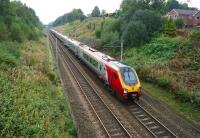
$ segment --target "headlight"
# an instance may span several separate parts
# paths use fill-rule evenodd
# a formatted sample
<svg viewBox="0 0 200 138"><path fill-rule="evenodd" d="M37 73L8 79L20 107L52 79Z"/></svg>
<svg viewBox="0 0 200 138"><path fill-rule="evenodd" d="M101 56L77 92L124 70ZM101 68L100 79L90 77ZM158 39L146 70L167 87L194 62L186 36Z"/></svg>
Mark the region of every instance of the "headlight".
<svg viewBox="0 0 200 138"><path fill-rule="evenodd" d="M128 93L128 89L124 89L124 92L125 94Z"/></svg>

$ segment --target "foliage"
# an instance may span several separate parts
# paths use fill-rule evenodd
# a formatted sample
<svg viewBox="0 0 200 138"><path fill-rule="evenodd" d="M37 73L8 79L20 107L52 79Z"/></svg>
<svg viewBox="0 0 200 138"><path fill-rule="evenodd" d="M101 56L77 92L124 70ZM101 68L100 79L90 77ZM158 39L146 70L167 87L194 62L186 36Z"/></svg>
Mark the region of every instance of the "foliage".
<svg viewBox="0 0 200 138"><path fill-rule="evenodd" d="M178 38L171 38L162 37L151 40L149 44L144 45L140 47L129 49L125 53L124 57L126 57L125 62L133 66L137 71L140 77L143 80L156 84L161 87L171 92L175 97L175 98L180 100L180 101L189 103L197 107L200 105L199 98L199 93L200 87L199 82L200 82L199 78L200 78L199 72L200 66L200 58L199 54L200 52L200 48L192 45L189 41Z"/></svg>
<svg viewBox="0 0 200 138"><path fill-rule="evenodd" d="M165 11L168 12L172 10L173 9L187 9L185 10L189 9L188 5L185 3L182 4L180 3L176 0L168 0L165 7Z"/></svg>
<svg viewBox="0 0 200 138"><path fill-rule="evenodd" d="M97 39L101 38L101 31L102 30L98 29L95 31L95 35Z"/></svg>
<svg viewBox="0 0 200 138"><path fill-rule="evenodd" d="M54 68L54 64L45 43L47 39L44 39L38 42L34 41L20 43L8 42L0 43L0 107L0 137L68 137L76 137L76 130L73 126L72 120L66 106L66 100L61 87L58 81Z"/></svg>
<svg viewBox="0 0 200 138"><path fill-rule="evenodd" d="M7 40L8 36L7 27L4 23L0 22L0 40Z"/></svg>
<svg viewBox="0 0 200 138"><path fill-rule="evenodd" d="M184 23L183 19L176 19L175 22L177 28L183 28L184 27Z"/></svg>
<svg viewBox="0 0 200 138"><path fill-rule="evenodd" d="M150 10L137 10L133 15L132 20L136 21L140 21L146 26L146 30L149 35L151 35L155 32L160 30L162 23L161 18L162 17L155 12Z"/></svg>
<svg viewBox="0 0 200 138"><path fill-rule="evenodd" d="M101 15L100 10L98 6L95 6L91 14L91 17L99 17Z"/></svg>
<svg viewBox="0 0 200 138"><path fill-rule="evenodd" d="M163 11L162 11L165 5L165 1L163 0L147 0L149 1L143 0L123 0L122 5L121 3L122 15L125 20L129 20L135 12L135 11L139 10L150 9L148 10L153 10L159 13L163 13Z"/></svg>
<svg viewBox="0 0 200 138"><path fill-rule="evenodd" d="M20 48L18 43L7 42L3 42L1 43L0 44L0 65L5 65L9 67L13 67L19 64L20 60L19 61L20 53Z"/></svg>
<svg viewBox="0 0 200 138"><path fill-rule="evenodd" d="M104 24L102 29L103 29L101 33L101 38L103 43L112 43L118 41L119 41L120 28L121 24L121 20L117 19L108 19L110 20L106 20L106 22Z"/></svg>
<svg viewBox="0 0 200 138"><path fill-rule="evenodd" d="M55 26L53 27L63 25L66 23L69 23L74 21L77 20L81 20L81 21L85 19L86 17L82 11L81 9L73 9L72 11L61 16L57 18L54 22L49 24L51 26Z"/></svg>
<svg viewBox="0 0 200 138"><path fill-rule="evenodd" d="M175 36L176 34L176 24L175 23L172 19L166 18L163 19L163 23L162 30L163 28L163 33L168 36Z"/></svg>
<svg viewBox="0 0 200 138"><path fill-rule="evenodd" d="M1 0L0 3L0 10L1 8L0 17L0 40L9 40L21 42L25 40L26 39L32 40L32 38L33 37L36 38L40 37L41 31L34 31L37 27L37 30L40 30L42 27L41 23L33 10L34 9L29 8L25 5L18 1L14 1L10 2L9 0ZM31 34L32 37L29 36Z"/></svg>
<svg viewBox="0 0 200 138"><path fill-rule="evenodd" d="M123 33L123 37L125 44L125 45L130 46L137 46L141 44L147 40L148 38L146 31L146 27L145 26L142 22L134 21L132 22L130 22L127 26L124 32Z"/></svg>
<svg viewBox="0 0 200 138"><path fill-rule="evenodd" d="M191 30L190 38L193 39L200 39L200 31L198 30L193 30L192 32Z"/></svg>

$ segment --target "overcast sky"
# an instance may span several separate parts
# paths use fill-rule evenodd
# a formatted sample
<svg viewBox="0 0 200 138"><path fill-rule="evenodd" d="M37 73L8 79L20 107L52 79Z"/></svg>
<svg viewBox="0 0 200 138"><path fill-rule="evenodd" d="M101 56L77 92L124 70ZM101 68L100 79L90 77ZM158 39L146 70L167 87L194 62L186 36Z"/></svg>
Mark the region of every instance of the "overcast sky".
<svg viewBox="0 0 200 138"><path fill-rule="evenodd" d="M20 1L23 3L24 3L29 7L33 8L40 19L44 24L48 24L50 22L54 21L57 17L62 15L65 13L69 12L74 8L80 8L86 14L92 13L91 12L94 7L94 6L98 6L100 9L100 10L104 9L108 12L112 12L119 8L122 1L123 0L18 0ZM191 0L191 3L193 7L198 7L200 10L200 0ZM181 1L188 1L186 0L178 0Z"/></svg>

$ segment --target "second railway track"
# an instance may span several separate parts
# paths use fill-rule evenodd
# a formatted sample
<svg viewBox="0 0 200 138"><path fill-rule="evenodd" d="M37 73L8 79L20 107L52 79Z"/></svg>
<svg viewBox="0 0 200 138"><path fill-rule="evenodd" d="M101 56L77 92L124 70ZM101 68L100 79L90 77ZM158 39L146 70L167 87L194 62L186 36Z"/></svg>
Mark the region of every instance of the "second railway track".
<svg viewBox="0 0 200 138"><path fill-rule="evenodd" d="M86 77L82 72L78 69L76 64L72 58L69 52L66 48L63 47L61 43L57 43L57 52L60 52L61 56L63 56L64 61L67 65L68 66L71 73L76 81L82 92L86 98L91 107L96 115L101 124L102 124L103 128L108 136L108 137L113 138L111 137L124 138L130 138L131 136L129 133L110 109L105 103L102 99L98 94L98 93L89 82ZM53 36L50 38L53 39Z"/></svg>
<svg viewBox="0 0 200 138"><path fill-rule="evenodd" d="M155 137L158 138L177 138L177 136L165 126L162 124L147 111L142 107L138 104L140 103L135 102L134 104L131 104L127 106L127 107L131 114L133 114L140 123Z"/></svg>

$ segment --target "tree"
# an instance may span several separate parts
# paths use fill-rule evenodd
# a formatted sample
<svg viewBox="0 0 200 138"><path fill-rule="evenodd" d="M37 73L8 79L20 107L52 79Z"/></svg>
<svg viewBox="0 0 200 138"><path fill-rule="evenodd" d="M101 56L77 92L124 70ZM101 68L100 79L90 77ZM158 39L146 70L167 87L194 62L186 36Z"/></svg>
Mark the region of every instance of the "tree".
<svg viewBox="0 0 200 138"><path fill-rule="evenodd" d="M95 6L91 14L92 17L99 17L101 13L100 14L100 10L98 6Z"/></svg>
<svg viewBox="0 0 200 138"><path fill-rule="evenodd" d="M125 30L123 34L123 37L125 45L130 46L137 46L141 44L147 40L148 38L148 36L146 32L146 28L144 24L142 22L136 21L130 21L132 22L128 23L127 28L126 26Z"/></svg>
<svg viewBox="0 0 200 138"><path fill-rule="evenodd" d="M104 23L103 28L103 30L101 32L101 38L104 44L105 43L113 43L111 42L119 40L120 35L121 21L120 19L112 19L108 20Z"/></svg>
<svg viewBox="0 0 200 138"><path fill-rule="evenodd" d="M36 15L33 9L30 8L18 1L0 0L0 10L1 8L0 15L0 40L8 40L21 42L26 39L27 39L31 38L29 36L28 38L30 31L34 37L40 33L33 33L32 29L35 28L39 28L41 31L42 25L42 24L39 20L39 19Z"/></svg>
<svg viewBox="0 0 200 138"><path fill-rule="evenodd" d="M140 10L136 11L132 18L133 21L141 21L146 27L146 28L148 35L152 35L154 32L159 31L162 25L162 23L161 16L155 12L150 10Z"/></svg>
<svg viewBox="0 0 200 138"><path fill-rule="evenodd" d="M85 19L86 17L82 11L81 9L73 9L72 11L63 15L59 17L52 23L50 24L53 26L57 26L62 25L66 23L72 22L76 20L81 20L81 21Z"/></svg>
<svg viewBox="0 0 200 138"><path fill-rule="evenodd" d="M166 7L165 11L168 12L172 10L173 9L189 9L188 5L185 3L181 4L176 0L168 0L166 4L166 5L165 9Z"/></svg>
<svg viewBox="0 0 200 138"><path fill-rule="evenodd" d="M121 5L122 15L125 20L129 20L135 12L135 11L140 10L142 10L147 9L152 10L158 13L162 13L164 12L165 0L123 0L122 4Z"/></svg>
<svg viewBox="0 0 200 138"><path fill-rule="evenodd" d="M172 19L164 18L163 21L163 33L166 35L171 36L175 36L176 34L176 25L174 21Z"/></svg>
<svg viewBox="0 0 200 138"><path fill-rule="evenodd" d="M5 16L9 14L10 4L9 0L0 0L0 10L1 8L0 16Z"/></svg>

